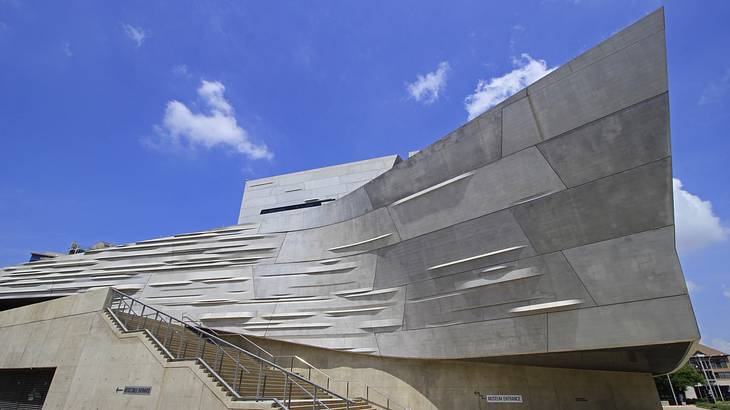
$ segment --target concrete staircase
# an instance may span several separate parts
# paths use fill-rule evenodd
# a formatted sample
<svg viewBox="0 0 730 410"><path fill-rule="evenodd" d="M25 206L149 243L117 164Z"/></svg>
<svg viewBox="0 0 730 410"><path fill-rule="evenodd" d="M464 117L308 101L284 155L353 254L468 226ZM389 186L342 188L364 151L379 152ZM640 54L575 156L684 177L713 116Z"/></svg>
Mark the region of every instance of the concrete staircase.
<svg viewBox="0 0 730 410"><path fill-rule="evenodd" d="M130 313L109 307L106 313L109 318L121 332L143 332L166 360L196 360L203 371L233 400L273 401L272 408L291 409L329 409L372 410L376 408L363 399L347 399L306 380L303 376L286 370L246 352L236 346L224 344L206 334L200 329L175 322L159 315L141 315L130 309Z"/></svg>

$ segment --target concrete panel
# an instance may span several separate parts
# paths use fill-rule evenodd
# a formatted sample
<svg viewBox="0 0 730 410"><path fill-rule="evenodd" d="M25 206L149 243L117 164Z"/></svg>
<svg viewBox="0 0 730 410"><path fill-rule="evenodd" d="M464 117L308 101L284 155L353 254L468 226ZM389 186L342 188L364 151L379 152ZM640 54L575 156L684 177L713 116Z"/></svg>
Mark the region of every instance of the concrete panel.
<svg viewBox="0 0 730 410"><path fill-rule="evenodd" d="M677 256L673 248L674 242L674 228L671 226L663 228L574 248L563 251L566 257L598 304L608 304L682 294L687 292Z"/></svg>
<svg viewBox="0 0 730 410"><path fill-rule="evenodd" d="M546 142L538 146L547 160L567 186L571 187L666 157L670 154L669 134L668 99L667 93L633 106Z"/></svg>
<svg viewBox="0 0 730 410"><path fill-rule="evenodd" d="M503 121L503 132L502 155L506 156L530 146L537 144L542 140L539 130L535 121L535 117L528 96L504 107L502 111Z"/></svg>
<svg viewBox="0 0 730 410"><path fill-rule="evenodd" d="M281 175L262 179L247 181L239 215L239 223L250 222L256 222L268 219L270 214L260 215L262 209L278 207L303 203L308 200L319 199L338 199L353 191L372 179L391 168L398 159L397 155L383 157ZM281 215L271 214L274 219L279 219Z"/></svg>
<svg viewBox="0 0 730 410"><path fill-rule="evenodd" d="M188 368L167 368L164 372L160 395L160 400L159 410L166 409L175 410L183 408L195 408L199 407L204 387L200 382L199 378Z"/></svg>
<svg viewBox="0 0 730 410"><path fill-rule="evenodd" d="M690 301L687 295L670 297L566 311L548 313L549 351L553 352L596 349L625 346L639 346L652 343L658 340L668 343L695 340L699 338ZM692 326L681 326L680 323L690 323Z"/></svg>
<svg viewBox="0 0 730 410"><path fill-rule="evenodd" d="M672 203L671 164L668 158L627 171L520 205L513 207L513 213L538 253L550 252L614 238L629 234L667 226L673 223Z"/></svg>
<svg viewBox="0 0 730 410"><path fill-rule="evenodd" d="M282 232L307 229L323 226L345 221L362 215L373 210L368 196L364 188L361 187L333 202L327 202L318 207L309 208L272 214L267 214L261 221L261 225L260 232L266 233L275 232Z"/></svg>
<svg viewBox="0 0 730 410"><path fill-rule="evenodd" d="M407 357L414 358L419 357L438 358L442 359L480 357L493 355L533 353L547 351L547 323L545 315L532 315L534 316L512 318L469 324L460 324L444 327L431 328L379 334L376 335L381 354L385 356Z"/></svg>
<svg viewBox="0 0 730 410"><path fill-rule="evenodd" d="M620 31L606 40L577 57L569 63L572 69L576 71L588 66L606 57L654 34L664 30L664 10L660 8Z"/></svg>
<svg viewBox="0 0 730 410"><path fill-rule="evenodd" d="M378 251L379 258L376 269L375 288L385 288L485 267L535 255L527 239L509 211L505 210L474 219L405 241ZM465 261L440 268L428 269L447 263L453 263L461 260ZM482 258L465 260L476 256L488 254L493 252L499 252Z"/></svg>
<svg viewBox="0 0 730 410"><path fill-rule="evenodd" d="M565 188L559 179L536 148L531 148L475 170L473 174L417 197L389 207L390 212L397 226L401 239L411 238L506 208L517 202L542 194L559 191Z"/></svg>
<svg viewBox="0 0 730 410"><path fill-rule="evenodd" d="M630 346L619 348L571 351L494 357L485 358L481 360L488 363L566 368L577 369L598 369L602 370L664 374L674 371L682 359L677 359L685 356L693 342L680 342L668 344L657 344L645 346Z"/></svg>
<svg viewBox="0 0 730 410"><path fill-rule="evenodd" d="M544 138L549 139L587 123L667 91L666 58L664 32L660 31L644 39L632 44L589 65L576 70L561 80L540 88L527 88Z"/></svg>
<svg viewBox="0 0 730 410"><path fill-rule="evenodd" d="M302 231L288 232L277 259L278 263L325 259L346 256L376 249L398 242L399 238L395 227L386 209L382 208L356 218L336 224Z"/></svg>
<svg viewBox="0 0 730 410"><path fill-rule="evenodd" d="M291 296L309 296L324 295L350 289L358 289L372 286L375 273L375 255L369 254L343 258L336 262L324 264L313 262L290 264L259 265L255 269L255 298L269 298L285 293Z"/></svg>
<svg viewBox="0 0 730 410"><path fill-rule="evenodd" d="M547 255L523 259L512 263L502 264L487 270L479 269L409 284L407 293L409 299L406 305L405 321L407 329L442 326L447 326L457 323L464 323L500 319L519 315L510 311L516 307L559 300L576 299L583 301L582 306L593 306L593 301L560 252Z"/></svg>
<svg viewBox="0 0 730 410"><path fill-rule="evenodd" d="M376 208L387 205L403 197L501 158L501 110L493 110L470 122L406 160L397 164L390 170L367 184L365 188L370 198L372 205Z"/></svg>

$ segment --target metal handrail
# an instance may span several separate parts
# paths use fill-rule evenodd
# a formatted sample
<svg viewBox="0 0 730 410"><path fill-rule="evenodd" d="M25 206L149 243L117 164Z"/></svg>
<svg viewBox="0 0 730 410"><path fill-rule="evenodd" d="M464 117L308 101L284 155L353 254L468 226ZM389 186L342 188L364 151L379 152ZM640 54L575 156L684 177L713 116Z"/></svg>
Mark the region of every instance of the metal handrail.
<svg viewBox="0 0 730 410"><path fill-rule="evenodd" d="M273 398L274 403L280 407L281 407L282 410L289 410L287 406L285 406L283 402L282 402L278 399L277 398Z"/></svg>
<svg viewBox="0 0 730 410"><path fill-rule="evenodd" d="M220 361L222 365L223 355L224 354L231 359L230 360L236 363L236 366L240 368L247 373L251 372L238 360L234 358L222 347L214 340L207 337L200 337L201 341L205 342L208 341L212 342L218 349L221 353L221 357ZM177 358L166 348L164 340L161 342L152 332L147 329L139 329L145 332L155 341L168 357L174 360ZM172 324L172 320L178 320L155 309L150 307L155 312L157 317L160 314L170 317L170 325ZM117 321L121 323L120 319L116 316L110 308L107 308ZM122 299L119 300L129 307L130 307L130 312L135 313L131 309L132 304L128 304ZM204 359L198 358L206 367L210 367ZM149 306L138 301L137 302L144 307L149 307ZM179 332L175 329L171 329L173 334L173 335ZM147 317L142 312L139 317ZM128 332L128 330L124 324L121 325L124 327ZM230 389L227 383L223 382L226 386ZM232 389L230 390L235 394L238 394ZM135 299L130 297L128 298L134 301ZM216 374L217 378L222 379Z"/></svg>
<svg viewBox="0 0 730 410"><path fill-rule="evenodd" d="M186 313L183 313L181 318L184 323L186 320L194 327L199 328L203 328L217 336L220 337L220 334L216 331L206 326L204 326L200 320L196 320ZM244 335L239 333L229 333L231 334L240 337L248 343L254 346L259 352L264 352L269 358L274 358L275 356L248 338Z"/></svg>
<svg viewBox="0 0 730 410"><path fill-rule="evenodd" d="M298 383L293 380L289 380L289 383L292 383L296 384L296 385L310 396L314 402L319 404L319 405L323 406L327 409L331 410L332 409L320 400L322 399L318 399L316 395L317 389L317 385L313 383L314 387L314 394L311 394L308 390L304 388ZM291 394L290 396L288 405L291 406ZM291 388L291 384L290 385L290 390Z"/></svg>
<svg viewBox="0 0 730 410"><path fill-rule="evenodd" d="M276 362L280 359L291 359L290 369L293 373L294 365L294 359L304 364L310 371L313 370L323 375L328 381L332 379L328 374L312 365L308 362L300 357L295 355L284 355L280 356L274 356L274 361ZM308 379L311 379L311 373L308 377Z"/></svg>
<svg viewBox="0 0 730 410"><path fill-rule="evenodd" d="M232 394L234 394L237 399L242 399L242 396L237 392L216 372L210 366L204 359L198 357L198 360L208 371L210 373L215 377L217 381L224 385Z"/></svg>
<svg viewBox="0 0 730 410"><path fill-rule="evenodd" d="M362 382L351 380L339 380L334 378L297 355L280 355L274 356L243 335L227 332L233 335L237 335L266 353L273 358L273 362L278 364L283 359L290 359L289 371L294 372L294 360L302 363L309 372L306 379L312 381L311 371L313 371L322 375L326 381L326 388L331 390L333 385L338 383L345 384L348 392L344 395L349 397L349 386L352 384L357 384L362 386L365 393L363 399L367 402L376 406L389 410L395 410L392 406L405 410L411 409L399 403L386 394L379 390ZM384 403L380 403L369 397L372 390L383 397ZM195 320L183 312L182 319L186 319L198 326L199 321ZM218 333L214 330L206 327L206 329L220 337Z"/></svg>
<svg viewBox="0 0 730 410"><path fill-rule="evenodd" d="M282 356L275 356L275 359L291 359L290 369L293 373L295 367L292 361L296 360L304 364L310 372L308 378L311 382L311 371L313 370L323 375L327 381L327 388L333 388L332 385L338 383L345 384L348 392L345 396L349 396L349 388L351 384L357 384L362 386L365 393L365 397L362 397L366 402L385 409L392 410L392 405L405 410L410 410L409 408L397 402L381 391L362 382L351 380L341 380L335 379L320 369L317 368L302 358L296 355L284 355ZM369 396L370 390L375 392L384 398L385 403L379 403L371 399Z"/></svg>
<svg viewBox="0 0 730 410"><path fill-rule="evenodd" d="M156 320L160 315L165 319L169 319L169 324L159 319L158 334L163 324L172 326L174 322L199 334L203 345L203 353L205 348L205 342L209 341L234 361L237 367L239 366L248 371L239 361L234 358L225 350L224 346L235 350L259 362L262 370L264 365L283 373L289 382L289 401L291 401L291 382L311 396L308 390L295 381L297 379L304 383L313 386L315 393L314 401L328 408L325 404L316 398L316 393L318 389L345 402L347 409L354 401L319 385L266 359L260 357L218 337L202 329L175 318L130 296L112 288L110 296L107 300L107 308L111 311L118 323L123 324L113 312L114 301L119 303L118 309L123 313L128 308L130 314L146 318L144 312L147 308L154 312ZM222 384L238 398L242 398L235 389L222 379L214 367L209 366L201 357L197 357L218 379L223 380ZM133 309L135 302L143 307L141 314L137 314ZM164 348L169 334L169 329L166 338L162 342L155 338L156 342ZM271 399L259 394L259 388L255 400ZM171 357L175 357L170 352L166 352ZM223 360L222 355L220 361L221 367ZM126 299L132 301L127 304ZM123 302L125 309L121 308ZM126 325L122 325L126 330ZM151 334L153 332L146 330Z"/></svg>
<svg viewBox="0 0 730 410"><path fill-rule="evenodd" d="M138 329L143 332L151 338L158 345L165 355L172 359L176 358L172 354L152 333L152 332L147 329ZM107 312L111 314L119 325L122 327L125 332L129 331L125 324L118 318L111 308L107 307Z"/></svg>
<svg viewBox="0 0 730 410"><path fill-rule="evenodd" d="M366 390L366 397L363 398L367 403L372 404L378 407L389 410L393 410L393 404L405 410L409 410L411 409L393 400L389 396L378 390L370 386L360 382L354 381L352 382L355 383L363 384ZM384 405L375 401L370 399L370 392L371 390L383 396L386 402Z"/></svg>
<svg viewBox="0 0 730 410"><path fill-rule="evenodd" d="M136 314L132 308L133 303L136 301L139 305L143 306L143 313L145 308L148 307L155 312L155 317L157 320L157 316L162 315L170 318L170 325L174 321L180 322L180 321L172 317L133 298L124 295L118 299L120 308L122 303L124 303L124 307L129 309L130 314ZM195 359L208 370L212 375L218 381L238 399L245 399L245 397L241 396L230 384L223 379L219 373L215 371L214 366L210 366L205 359L199 357ZM144 332L149 335L164 352L169 357L175 361L175 356L165 347L165 343L156 338L149 329L140 329ZM216 343L216 341L208 336L211 336L202 330L201 334L206 334L206 337L200 337L200 340L204 343L208 341L212 342L218 349L221 353L225 353L231 360L235 360L223 347ZM289 410L284 404L275 397L268 398L262 395L256 397L255 400L266 399L271 399L284 410ZM130 331L125 324L113 311L110 305L107 309L122 327L125 331ZM247 372L249 372L238 360L235 364ZM128 304L125 300L124 296L125 296L133 302ZM145 315L142 313L136 316L143 317L151 315L152 314ZM163 321L160 321L160 325L158 327L158 333L160 328ZM297 386L306 391L306 389L302 388L297 382ZM113 301L115 300L112 296L109 301ZM313 383L309 383L315 386L315 392L317 386ZM262 391L258 386L256 391ZM263 372L263 363L261 368ZM287 381L290 376L287 375ZM172 332L176 332L174 328ZM198 331L201 329L193 329ZM349 409L349 402L347 406Z"/></svg>

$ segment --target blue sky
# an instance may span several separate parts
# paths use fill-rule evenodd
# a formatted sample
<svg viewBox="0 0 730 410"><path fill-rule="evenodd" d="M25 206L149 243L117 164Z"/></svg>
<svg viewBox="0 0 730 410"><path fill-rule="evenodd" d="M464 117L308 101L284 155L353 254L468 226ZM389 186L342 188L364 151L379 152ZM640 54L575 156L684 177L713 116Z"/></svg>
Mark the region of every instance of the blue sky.
<svg viewBox="0 0 730 410"><path fill-rule="evenodd" d="M729 2L585 1L488 2L484 1L286 1L146 2L76 1L54 2L0 0L0 267L24 261L32 250L65 250L74 239L84 246L100 240L121 243L236 223L244 180L396 153L403 156L438 139L499 98L574 57L663 4L666 8L671 117L678 238L681 259L705 342L730 352L730 277L728 227L730 223L730 145L727 126L730 120Z"/></svg>

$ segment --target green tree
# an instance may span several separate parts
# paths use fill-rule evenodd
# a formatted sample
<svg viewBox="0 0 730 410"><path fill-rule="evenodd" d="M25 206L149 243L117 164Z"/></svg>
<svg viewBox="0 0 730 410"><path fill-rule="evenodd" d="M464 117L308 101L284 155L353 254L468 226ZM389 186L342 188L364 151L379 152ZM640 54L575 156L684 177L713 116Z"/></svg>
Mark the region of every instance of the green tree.
<svg viewBox="0 0 730 410"><path fill-rule="evenodd" d="M698 384L707 384L701 373L695 369L696 368L687 362L683 367L670 375L671 382L676 393L684 393L687 387L694 386ZM660 392L667 392L671 391L666 376L660 376L654 379Z"/></svg>
<svg viewBox="0 0 730 410"><path fill-rule="evenodd" d="M706 381L699 371L697 371L695 367L688 363L686 363L683 367L670 375L670 378L675 389L679 391L684 392L687 387L694 386L698 384L706 384Z"/></svg>
<svg viewBox="0 0 730 410"><path fill-rule="evenodd" d="M670 377L674 390L677 395L684 394L687 387L694 386L698 384L706 384L704 377L691 364L686 363L683 367L670 375ZM655 382L658 390L663 400L669 400L674 403L675 398L672 396L670 387L666 375L655 377Z"/></svg>

